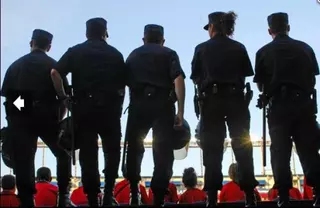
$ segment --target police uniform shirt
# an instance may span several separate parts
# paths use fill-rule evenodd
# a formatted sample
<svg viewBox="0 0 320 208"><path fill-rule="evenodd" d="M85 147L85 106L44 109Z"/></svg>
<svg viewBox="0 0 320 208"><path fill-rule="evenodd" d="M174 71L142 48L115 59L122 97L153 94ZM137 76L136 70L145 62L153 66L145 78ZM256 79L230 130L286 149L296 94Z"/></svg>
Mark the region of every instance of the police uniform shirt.
<svg viewBox="0 0 320 208"><path fill-rule="evenodd" d="M50 57L44 52L40 50L35 50L30 53L20 58L11 65L8 69L5 76L2 87L1 95L10 99L14 99L21 95L38 97L39 98L43 96L55 98L56 94L55 90L53 86L50 74L51 69L55 67L56 61Z"/></svg>
<svg viewBox="0 0 320 208"><path fill-rule="evenodd" d="M72 73L72 86L75 91L97 92L97 91L112 92L124 88L124 80L125 68L123 56L118 50L111 46L103 39L91 38L84 42L68 49L58 62L56 69L61 75L65 76L69 73ZM102 18L92 18L86 22L87 34L89 30L97 32L106 31L107 25L107 21Z"/></svg>
<svg viewBox="0 0 320 208"><path fill-rule="evenodd" d="M126 61L127 68L129 76L128 80L130 88L140 84L149 84L154 86L163 88L167 89L171 89L174 81L177 77L181 75L185 78L185 75L180 64L179 58L176 52L169 48L162 46L158 44L148 43L134 50L129 56Z"/></svg>
<svg viewBox="0 0 320 208"><path fill-rule="evenodd" d="M48 98L56 96L55 90L53 86L50 74L51 69L55 67L56 61L50 57L43 51L39 49L34 49L32 52L20 58L11 65L8 69L5 76L1 92L1 95L10 99L14 99L19 96L23 96L27 97L31 96L34 98L40 99L44 97ZM35 29L32 35L31 40L36 41L40 41L43 43L51 44L53 38L52 34L44 30L39 29Z"/></svg>
<svg viewBox="0 0 320 208"><path fill-rule="evenodd" d="M192 62L192 68L191 79L197 84L201 84L200 88L204 89L211 85L215 83L230 84L234 84L240 87L244 87L245 77L254 75L252 66L246 49L244 45L240 43L225 36L217 34L212 38L207 41L200 44L196 46L194 56Z"/></svg>
<svg viewBox="0 0 320 208"><path fill-rule="evenodd" d="M108 44L103 40L95 39L90 39L84 42L68 49L58 62L56 69L62 76L66 76L68 73L72 73L72 85L74 90L79 91L112 91L121 88L124 84L120 82L125 71L123 55L116 49Z"/></svg>
<svg viewBox="0 0 320 208"><path fill-rule="evenodd" d="M295 40L284 34L278 34L272 42L262 47L256 54L256 58L254 82L258 83L265 84L268 92L271 92L282 84L293 84L308 92L312 92L315 85L315 75L319 75L319 68L313 49L305 43L301 41Z"/></svg>

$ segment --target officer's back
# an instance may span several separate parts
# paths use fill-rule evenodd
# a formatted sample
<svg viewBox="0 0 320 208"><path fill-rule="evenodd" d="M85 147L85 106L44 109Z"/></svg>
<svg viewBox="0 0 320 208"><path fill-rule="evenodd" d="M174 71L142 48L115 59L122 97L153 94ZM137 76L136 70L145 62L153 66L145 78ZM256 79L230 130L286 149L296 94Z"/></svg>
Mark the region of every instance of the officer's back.
<svg viewBox="0 0 320 208"><path fill-rule="evenodd" d="M203 62L207 64L204 67L207 74L207 82L214 83L224 83L237 84L241 87L245 86L244 85L244 79L240 79L239 77L243 77L247 75L241 70L244 65L249 63L244 62L244 55L246 52L244 46L240 43L226 36L220 36L218 35L199 46L202 49L200 49L203 54Z"/></svg>
<svg viewBox="0 0 320 208"><path fill-rule="evenodd" d="M31 94L48 93L54 96L55 92L51 82L50 73L50 67L55 66L53 65L57 62L54 60L41 50L35 50L30 53L22 57L13 63L10 68L12 69L11 73L8 69L8 75L16 77L16 81L15 85L10 86L12 91L21 92L23 91L33 93ZM3 91L6 88L5 83Z"/></svg>
<svg viewBox="0 0 320 208"><path fill-rule="evenodd" d="M245 46L239 42L225 35L217 34L205 42L198 45L195 50L195 55L193 61L192 60L193 69L191 77L196 83L201 83L200 88L204 90L209 86L212 86L212 84L232 84L237 86L242 89L244 86L245 77L253 75L252 67Z"/></svg>
<svg viewBox="0 0 320 208"><path fill-rule="evenodd" d="M121 68L119 68L119 63L121 64L122 56L118 50L108 44L104 41L99 39L90 39L82 43L77 45L70 49L70 52L72 52L72 64L73 88L78 91L87 90L94 90L111 91L115 89L114 82L115 79L119 79L118 75Z"/></svg>
<svg viewBox="0 0 320 208"><path fill-rule="evenodd" d="M208 191L208 206L216 207L217 197L217 191L222 189L222 182L221 163L223 156L223 145L226 135L226 127L228 127L229 134L232 141L232 147L237 159L239 170L239 186L245 192L246 198L246 206L256 205L256 199L254 193L254 188L258 183L254 176L254 170L252 154L252 145L250 139L250 113L248 108L251 98L250 92L244 95L244 83L246 77L253 75L253 70L245 47L240 43L230 38L234 31L234 27L237 15L233 12L214 12L208 15L209 22L204 28L208 33L211 39L197 46L192 63L192 71L191 78L198 87L201 93L201 146L204 152L203 159L205 166L205 185L204 190Z"/></svg>
<svg viewBox="0 0 320 208"><path fill-rule="evenodd" d="M90 206L98 206L98 196L100 192L100 179L98 157L98 135L100 135L104 157L103 165L105 164L104 174L105 182L103 204L105 206L110 205L114 202L112 197L115 180L118 176L118 170L120 158L121 122L120 122L125 84L124 74L125 66L122 54L113 47L107 44L106 40L108 36L107 29L107 21L102 18L91 18L86 23L86 31L87 41L70 48L61 58L58 62L56 68L51 71L51 75L57 92L61 98L66 98L66 95L61 84L61 76L65 76L70 72L72 75L72 87L73 91L72 114L75 126L75 144L80 150L80 160L82 176L83 190L87 197Z"/></svg>
<svg viewBox="0 0 320 208"><path fill-rule="evenodd" d="M290 205L289 194L292 187L292 179L290 169L290 158L292 147L292 142L295 142L295 146L304 172L307 179L307 183L315 188L316 194L314 207L319 207L320 201L320 182L319 178L320 172L320 160L319 149L317 145L318 141L316 122L316 113L317 109L315 91L314 93L315 80L315 76L319 74L319 69L313 49L305 43L293 39L289 37L290 26L288 13L278 12L268 16L269 33L274 40L260 49L256 55L256 61L254 82L256 82L260 91L264 92L264 104L268 106L268 122L270 138L272 144L270 149L271 155L271 163L274 175L275 187L279 192L278 207L286 207Z"/></svg>
<svg viewBox="0 0 320 208"><path fill-rule="evenodd" d="M265 92L270 95L282 85L294 85L294 86L304 90L310 94L314 88L316 71L313 70L318 67L316 64L314 54L312 48L307 44L301 41L293 39L286 34L280 34L275 37L273 41L263 47L257 52L257 56L259 57L258 61L260 61L263 57L264 63L258 62L258 66L262 65L267 69L264 73L264 80L269 82L266 86Z"/></svg>
<svg viewBox="0 0 320 208"><path fill-rule="evenodd" d="M154 200L154 205L162 205L164 202L164 196L168 186L172 174L173 156L172 138L174 125L182 126L183 121L185 92L184 73L181 67L177 53L169 48L163 47L164 41L164 31L163 27L159 25L150 24L145 26L143 39L144 45L134 50L129 56L126 61L127 69L127 84L130 90L130 105L125 139L128 141L127 160L126 166L123 166L123 171L126 170L127 178L130 182L131 196L131 205L138 205L140 201L138 195L138 183L141 179L140 173L141 169L141 164L144 152L143 140L152 127L154 140L153 151L153 156L155 165L151 187L155 195ZM175 125L175 108L174 104L176 100L178 101L178 111ZM174 93L177 99L175 99Z"/></svg>
<svg viewBox="0 0 320 208"><path fill-rule="evenodd" d="M130 75L129 84L127 84L134 89L139 83L149 84L158 87L167 89L171 89L173 87L173 83L171 77L170 71L168 70L170 67L170 58L175 52L168 48L159 44L153 43L149 43L143 45L132 52L127 60L126 64L127 64Z"/></svg>
<svg viewBox="0 0 320 208"><path fill-rule="evenodd" d="M56 95L51 79L50 74L51 68L55 66L56 62L55 60L48 56L45 52L49 51L51 46L52 35L44 30L34 29L32 40L37 40L37 47L32 48L30 53L20 58L11 65L8 69L5 76L1 92L1 96L6 97L7 101L7 113L12 114L10 113L17 112L17 110L12 104L20 95L25 101L25 110L31 110L34 106L34 101L41 100L54 100ZM33 42L30 42L30 46L32 47ZM19 116L24 115L20 113ZM46 103L50 105L50 102Z"/></svg>

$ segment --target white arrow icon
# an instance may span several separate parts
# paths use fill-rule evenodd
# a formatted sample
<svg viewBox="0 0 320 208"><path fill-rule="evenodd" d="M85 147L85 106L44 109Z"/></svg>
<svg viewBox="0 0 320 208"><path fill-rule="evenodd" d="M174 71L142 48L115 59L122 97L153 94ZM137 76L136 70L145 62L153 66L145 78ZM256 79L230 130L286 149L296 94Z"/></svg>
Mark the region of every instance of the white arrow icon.
<svg viewBox="0 0 320 208"><path fill-rule="evenodd" d="M19 109L20 112L22 106L23 108L24 106L24 100L23 98L22 100L20 95L14 102L13 104Z"/></svg>

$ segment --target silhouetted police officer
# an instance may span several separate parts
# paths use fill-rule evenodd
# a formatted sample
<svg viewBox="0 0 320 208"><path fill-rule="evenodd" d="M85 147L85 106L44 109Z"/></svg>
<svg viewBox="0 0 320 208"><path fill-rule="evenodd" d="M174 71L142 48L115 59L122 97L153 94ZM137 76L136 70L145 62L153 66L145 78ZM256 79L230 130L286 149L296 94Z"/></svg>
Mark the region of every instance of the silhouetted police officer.
<svg viewBox="0 0 320 208"><path fill-rule="evenodd" d="M311 99L311 94L313 93L315 85L315 76L319 74L319 69L313 49L305 43L291 38L288 35L290 29L287 13L275 13L268 16L269 33L274 40L261 48L256 54L256 62L254 82L258 84L259 91L260 89L269 100L264 103L269 105L268 120L271 143L271 161L276 187L279 191L279 206L287 206L289 199L289 190L292 186L292 181L290 175L290 158L292 149L291 144L294 140L304 173L307 178L307 184L316 188L317 200L315 205L320 206L320 158L317 145L317 129L315 117L316 108L315 101Z"/></svg>
<svg viewBox="0 0 320 208"><path fill-rule="evenodd" d="M57 96L50 77L50 72L57 62L46 54L50 49L53 35L43 30L37 29L33 31L32 39L30 43L31 52L14 62L7 71L4 80L1 95L7 98L5 103L8 125L8 133L7 135L12 142L12 148L18 193L22 206L34 206L33 195L36 191L35 186L35 179L34 162L37 145L38 135L57 158L57 175L59 190L59 206L69 205L69 184L71 176L71 162L67 153L57 145L58 137L58 123L61 119L59 113L59 107L60 103L55 96ZM22 100L23 98L25 107L20 112L13 103L20 95Z"/></svg>
<svg viewBox="0 0 320 208"><path fill-rule="evenodd" d="M100 192L100 176L98 168L98 134L100 135L104 154L104 161L105 167L104 171L105 181L104 198L103 205L112 205L112 197L115 180L118 176L118 171L120 159L120 153L121 125L120 121L122 108L125 84L124 80L125 68L124 60L122 54L116 49L105 41L108 36L107 29L107 21L102 18L94 18L86 21L86 31L87 41L70 48L66 52L59 61L56 68L52 70L52 76L55 87L58 93L63 99L66 95L60 81L60 75L65 76L70 72L72 75L72 86L75 103L73 107L76 142L80 149L79 158L81 169L84 191L87 195L90 206L98 206L98 195Z"/></svg>
<svg viewBox="0 0 320 208"><path fill-rule="evenodd" d="M138 183L140 180L141 164L144 152L144 140L151 127L153 130L153 158L155 166L151 183L151 188L154 194L154 205L162 205L172 173L173 162L174 160L172 139L174 125L182 127L183 121L185 93L184 74L177 53L173 50L163 46L164 42L164 30L162 26L149 24L144 27L144 45L134 50L129 56L126 61L128 73L127 78L130 91L130 102L126 133L126 140L128 141L127 164L127 177L130 182L131 192L131 204L138 204ZM178 101L178 110L175 124L175 105L176 97Z"/></svg>
<svg viewBox="0 0 320 208"><path fill-rule="evenodd" d="M192 71L191 78L198 87L202 96L201 123L201 144L203 151L203 158L205 169L205 184L204 188L208 193L208 206L212 207L216 206L217 196L217 190L221 190L223 177L221 170L222 166L224 143L226 132L226 124L227 124L232 142L232 147L240 169L239 184L241 188L246 194L246 206L255 206L254 188L259 183L255 180L252 153L252 145L249 134L250 124L250 113L248 107L248 101L245 100L244 90L245 84L245 77L253 76L253 69L244 45L228 37L233 34L236 17L235 13L214 12L208 15L209 23L203 28L209 32L210 40L200 44L195 48L195 52L192 64Z"/></svg>

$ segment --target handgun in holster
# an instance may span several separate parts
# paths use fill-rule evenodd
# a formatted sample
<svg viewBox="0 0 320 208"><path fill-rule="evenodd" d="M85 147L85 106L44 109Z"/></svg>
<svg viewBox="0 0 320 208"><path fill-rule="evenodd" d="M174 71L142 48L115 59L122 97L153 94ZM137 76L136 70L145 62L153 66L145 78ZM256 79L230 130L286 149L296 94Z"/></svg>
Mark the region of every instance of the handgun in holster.
<svg viewBox="0 0 320 208"><path fill-rule="evenodd" d="M197 119L199 119L200 115L200 101L199 92L196 85L194 85L194 108Z"/></svg>
<svg viewBox="0 0 320 208"><path fill-rule="evenodd" d="M245 87L246 89L245 98L247 105L248 106L249 106L253 96L253 91L252 91L250 83L246 83Z"/></svg>
<svg viewBox="0 0 320 208"><path fill-rule="evenodd" d="M268 102L268 99L266 94L264 93L263 93L259 95L259 99L258 97L256 108L257 107L260 109L262 109L267 106Z"/></svg>

